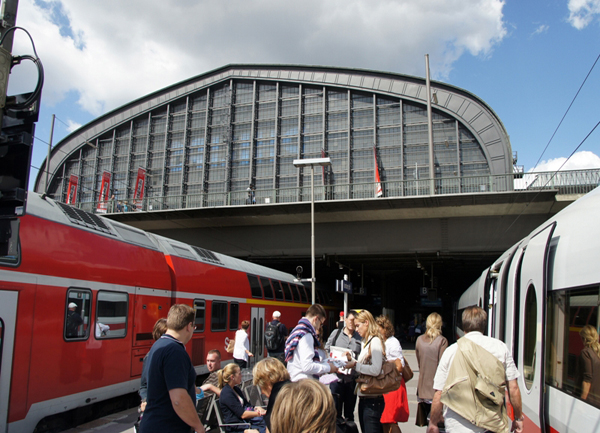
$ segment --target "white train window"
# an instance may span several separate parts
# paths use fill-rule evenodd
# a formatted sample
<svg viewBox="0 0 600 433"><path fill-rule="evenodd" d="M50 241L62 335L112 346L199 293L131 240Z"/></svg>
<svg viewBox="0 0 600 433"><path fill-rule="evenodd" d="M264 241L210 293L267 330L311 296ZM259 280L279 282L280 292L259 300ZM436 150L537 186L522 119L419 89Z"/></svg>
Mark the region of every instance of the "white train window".
<svg viewBox="0 0 600 433"><path fill-rule="evenodd" d="M96 316L94 328L95 339L120 338L125 337L127 333L128 299L128 294L119 292L99 291L97 296L96 309Z"/></svg>
<svg viewBox="0 0 600 433"><path fill-rule="evenodd" d="M600 288L596 287L575 290L561 291L554 291L548 297L547 317L546 372L546 383L588 403L600 408L600 377L595 377L594 372L600 371L600 346L598 340L598 330L600 326L600 318L598 314L598 307L600 303Z"/></svg>
<svg viewBox="0 0 600 433"><path fill-rule="evenodd" d="M523 365L524 379L527 389L531 389L535 377L536 353L536 345L539 340L537 318L537 300L534 286L530 285L528 289L525 303L524 320L524 338L523 361Z"/></svg>
<svg viewBox="0 0 600 433"><path fill-rule="evenodd" d="M90 325L91 303L91 290L85 289L77 289L73 288L68 290L67 295L65 309L64 338L67 340L84 340L88 338Z"/></svg>

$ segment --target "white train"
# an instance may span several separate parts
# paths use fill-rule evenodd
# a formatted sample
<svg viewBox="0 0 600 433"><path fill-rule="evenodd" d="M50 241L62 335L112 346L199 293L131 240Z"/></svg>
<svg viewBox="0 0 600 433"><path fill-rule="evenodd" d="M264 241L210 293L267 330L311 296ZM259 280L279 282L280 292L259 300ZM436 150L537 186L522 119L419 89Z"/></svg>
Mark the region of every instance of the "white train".
<svg viewBox="0 0 600 433"><path fill-rule="evenodd" d="M600 300L600 189L598 187L557 214L507 251L488 268L482 274L461 297L458 304L457 335L462 336L460 319L463 308L478 304L488 312L488 335L501 339L512 349L513 356L521 375L519 379L525 418L524 432L600 432L600 395L589 395L586 400L582 399L582 388L578 365L583 345L579 332L585 325L591 325L598 330L600 323L598 312Z"/></svg>

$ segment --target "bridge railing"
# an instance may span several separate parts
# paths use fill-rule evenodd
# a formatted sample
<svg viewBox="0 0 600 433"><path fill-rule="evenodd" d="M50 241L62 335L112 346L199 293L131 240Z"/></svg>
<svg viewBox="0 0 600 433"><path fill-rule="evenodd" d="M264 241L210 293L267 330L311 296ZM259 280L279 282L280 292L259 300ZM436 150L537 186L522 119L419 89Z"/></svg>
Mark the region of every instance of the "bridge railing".
<svg viewBox="0 0 600 433"><path fill-rule="evenodd" d="M585 194L600 184L600 169L548 172L432 179L425 179L381 182L381 197L393 198L438 195L451 195L465 193L483 193L528 190L557 190L559 194ZM249 194L246 190L240 191L152 197L145 197L141 200L123 200L119 201L78 203L77 206L85 210L101 213L116 213L121 212L171 210L217 207L238 206L257 204L266 205L271 204L307 202L311 200L311 186L301 187L259 190ZM376 182L315 186L315 201L342 200L359 200L378 199Z"/></svg>

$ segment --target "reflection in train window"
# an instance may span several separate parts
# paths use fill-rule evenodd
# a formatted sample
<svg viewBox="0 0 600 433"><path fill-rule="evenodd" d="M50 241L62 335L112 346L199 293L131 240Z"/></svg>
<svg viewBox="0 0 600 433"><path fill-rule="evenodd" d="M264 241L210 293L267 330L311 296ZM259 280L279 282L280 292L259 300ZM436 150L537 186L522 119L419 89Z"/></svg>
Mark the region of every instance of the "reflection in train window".
<svg viewBox="0 0 600 433"><path fill-rule="evenodd" d="M227 328L227 302L219 301L212 301L211 326L211 331L225 331Z"/></svg>
<svg viewBox="0 0 600 433"><path fill-rule="evenodd" d="M262 298L263 296L262 290L259 282L257 276L247 275L250 284L252 297L257 298Z"/></svg>
<svg viewBox="0 0 600 433"><path fill-rule="evenodd" d="M291 284L289 285L293 293L294 301L295 302L301 302L301 300L300 295L298 290L298 286L294 285L295 284Z"/></svg>
<svg viewBox="0 0 600 433"><path fill-rule="evenodd" d="M283 292L281 284L281 282L273 280L272 283L275 293L275 299L279 300L283 300Z"/></svg>
<svg viewBox="0 0 600 433"><path fill-rule="evenodd" d="M261 276L260 281L262 285L264 293L264 298L267 299L273 299L273 290L270 281L266 278L262 277Z"/></svg>
<svg viewBox="0 0 600 433"><path fill-rule="evenodd" d="M283 290L284 296L286 301L292 301L292 297L290 289L288 283L282 282L280 282L281 285Z"/></svg>
<svg viewBox="0 0 600 433"><path fill-rule="evenodd" d="M123 293L104 291L99 291L96 304L96 320L94 328L95 338L100 339L125 337L127 332L128 297L128 293Z"/></svg>
<svg viewBox="0 0 600 433"><path fill-rule="evenodd" d="M537 318L537 302L534 285L530 285L528 289L525 303L524 320L524 332L523 339L524 343L523 356L523 365L524 379L527 389L530 390L532 386L535 375L536 349L536 345L539 340L537 333L538 329Z"/></svg>
<svg viewBox="0 0 600 433"><path fill-rule="evenodd" d="M597 331L600 325L598 313L598 306L600 302L600 288L596 287L581 290L555 291L548 296L548 318L547 335L548 341L546 349L546 383L595 406L600 408L600 379L590 374L589 366L594 366L595 370L600 372L600 347L596 344L598 340Z"/></svg>
<svg viewBox="0 0 600 433"><path fill-rule="evenodd" d="M90 329L91 298L92 296L91 291L86 289L68 289L65 310L64 337L67 340L83 340L88 338Z"/></svg>
<svg viewBox="0 0 600 433"><path fill-rule="evenodd" d="M205 300L196 299L194 300L195 320L194 324L195 326L195 333L203 332L205 328Z"/></svg>
<svg viewBox="0 0 600 433"><path fill-rule="evenodd" d="M232 330L237 330L239 325L239 304L236 302L232 302L231 304L230 302L229 329Z"/></svg>
<svg viewBox="0 0 600 433"><path fill-rule="evenodd" d="M308 302L307 297L306 290L305 292L305 287L300 285L297 285L298 290L300 293L301 300L303 303L307 303ZM312 298L312 293L311 295L311 300Z"/></svg>

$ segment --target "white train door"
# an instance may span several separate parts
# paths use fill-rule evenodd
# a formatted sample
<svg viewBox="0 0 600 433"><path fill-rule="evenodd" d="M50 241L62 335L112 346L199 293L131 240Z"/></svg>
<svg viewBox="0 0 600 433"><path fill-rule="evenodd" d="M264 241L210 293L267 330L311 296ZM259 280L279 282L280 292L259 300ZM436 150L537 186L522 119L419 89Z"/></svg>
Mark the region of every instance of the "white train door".
<svg viewBox="0 0 600 433"><path fill-rule="evenodd" d="M256 363L264 358L265 347L264 344L264 333L266 324L265 321L265 308L252 307L251 312L250 346L250 350L254 357L249 359L249 367L252 362Z"/></svg>
<svg viewBox="0 0 600 433"><path fill-rule="evenodd" d="M545 425L544 394L545 390L544 359L545 350L543 329L545 325L545 309L547 282L548 256L549 242L555 227L554 223L536 234L530 240L525 251L521 268L519 314L520 320L518 332L519 345L518 358L518 364L521 374L519 381L522 397L523 411L527 419L524 429L529 430L527 425L531 422L538 428L534 430L545 432Z"/></svg>
<svg viewBox="0 0 600 433"><path fill-rule="evenodd" d="M0 388L0 432L7 432L7 427L8 413L12 367L13 352L14 348L16 318L17 308L18 292L12 291L0 291Z"/></svg>

